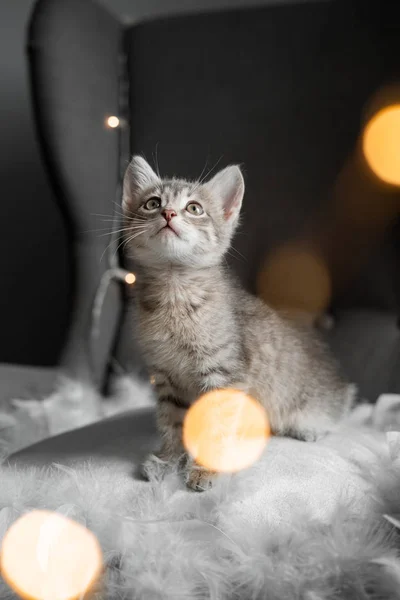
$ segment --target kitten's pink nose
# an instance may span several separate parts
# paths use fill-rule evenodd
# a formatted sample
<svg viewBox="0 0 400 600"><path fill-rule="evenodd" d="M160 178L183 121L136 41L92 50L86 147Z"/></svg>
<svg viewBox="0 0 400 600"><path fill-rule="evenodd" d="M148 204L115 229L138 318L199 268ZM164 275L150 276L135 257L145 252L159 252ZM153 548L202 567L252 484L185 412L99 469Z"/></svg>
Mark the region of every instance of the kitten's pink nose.
<svg viewBox="0 0 400 600"><path fill-rule="evenodd" d="M162 212L162 214L167 222L171 221L172 218L177 216L175 210L171 209L164 209Z"/></svg>

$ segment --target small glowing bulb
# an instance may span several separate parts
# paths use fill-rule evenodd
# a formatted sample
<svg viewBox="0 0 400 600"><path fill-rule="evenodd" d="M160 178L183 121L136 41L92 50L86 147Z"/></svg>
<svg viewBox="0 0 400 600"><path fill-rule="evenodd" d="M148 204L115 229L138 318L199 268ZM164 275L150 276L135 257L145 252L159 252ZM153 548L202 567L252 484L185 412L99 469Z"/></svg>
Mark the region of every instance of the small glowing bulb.
<svg viewBox="0 0 400 600"><path fill-rule="evenodd" d="M136 278L134 274L132 273L127 273L125 277L125 282L130 285L134 284L136 280Z"/></svg>
<svg viewBox="0 0 400 600"><path fill-rule="evenodd" d="M381 110L370 120L365 129L363 139L363 151L366 159L370 167L379 178L385 182L393 185L400 186L400 104L395 104L387 107Z"/></svg>
<svg viewBox="0 0 400 600"><path fill-rule="evenodd" d="M21 597L28 600L74 600L82 597L96 585L102 572L102 553L97 538L82 525L60 514L47 511L35 510L19 518L8 530L3 539L0 558L1 575L8 585Z"/></svg>
<svg viewBox="0 0 400 600"><path fill-rule="evenodd" d="M266 413L262 406L255 400L241 391L230 389L222 389L210 392L199 398L190 408L186 414L183 426L183 442L186 449L198 465L216 472L233 473L249 467L259 459L271 434L270 427Z"/></svg>
<svg viewBox="0 0 400 600"><path fill-rule="evenodd" d="M113 128L117 128L120 124L120 119L116 116L111 116L107 118L107 123L108 127Z"/></svg>

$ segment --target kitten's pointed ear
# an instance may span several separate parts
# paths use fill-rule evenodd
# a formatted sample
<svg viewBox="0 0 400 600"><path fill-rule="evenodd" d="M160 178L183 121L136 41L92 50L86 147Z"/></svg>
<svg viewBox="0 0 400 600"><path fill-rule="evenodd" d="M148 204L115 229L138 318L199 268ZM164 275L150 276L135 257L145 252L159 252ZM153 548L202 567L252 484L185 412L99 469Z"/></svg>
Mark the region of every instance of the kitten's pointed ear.
<svg viewBox="0 0 400 600"><path fill-rule="evenodd" d="M145 189L155 185L160 182L159 178L145 159L140 156L134 156L131 161L126 171L123 184L123 194L122 207L125 212L129 210L135 202L135 200Z"/></svg>
<svg viewBox="0 0 400 600"><path fill-rule="evenodd" d="M245 187L244 180L240 168L235 165L224 169L215 175L205 186L213 196L218 198L222 202L225 218L228 221L235 222L239 215L243 199Z"/></svg>

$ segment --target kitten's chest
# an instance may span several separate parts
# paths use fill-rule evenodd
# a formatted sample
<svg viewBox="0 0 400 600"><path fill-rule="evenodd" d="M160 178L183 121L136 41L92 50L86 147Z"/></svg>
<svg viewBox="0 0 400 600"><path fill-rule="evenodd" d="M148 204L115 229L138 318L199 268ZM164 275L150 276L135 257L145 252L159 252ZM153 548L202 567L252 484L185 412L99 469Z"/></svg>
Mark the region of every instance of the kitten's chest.
<svg viewBox="0 0 400 600"><path fill-rule="evenodd" d="M161 364L175 370L184 368L193 369L197 363L201 361L217 343L218 337L221 332L221 320L217 315L217 307L210 291L200 287L190 288L181 285L146 293L139 294L139 336L142 347L147 358L154 365Z"/></svg>

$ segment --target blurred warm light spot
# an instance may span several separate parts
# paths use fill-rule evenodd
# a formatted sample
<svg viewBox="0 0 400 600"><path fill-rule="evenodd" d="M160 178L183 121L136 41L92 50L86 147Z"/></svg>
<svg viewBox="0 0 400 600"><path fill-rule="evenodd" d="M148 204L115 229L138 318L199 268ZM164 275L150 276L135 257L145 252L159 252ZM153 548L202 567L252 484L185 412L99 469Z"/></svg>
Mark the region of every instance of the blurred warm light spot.
<svg viewBox="0 0 400 600"><path fill-rule="evenodd" d="M9 586L21 597L28 600L74 600L82 597L87 592L92 589L100 577L102 569L102 553L96 537L83 526L60 514L47 511L33 511L21 517L7 531L3 540L0 559L1 575Z"/></svg>
<svg viewBox="0 0 400 600"><path fill-rule="evenodd" d="M111 116L107 118L106 122L108 127L113 128L117 128L120 124L120 119L116 116Z"/></svg>
<svg viewBox="0 0 400 600"><path fill-rule="evenodd" d="M278 310L290 313L307 313L313 316L318 315L325 311L329 304L331 295L331 279L326 264L316 251L302 244L291 243L278 249L269 256L259 274L257 281L257 290L260 297L268 304Z"/></svg>
<svg viewBox="0 0 400 600"><path fill-rule="evenodd" d="M249 467L260 457L270 436L270 428L268 419L265 411L259 403L241 391L230 389L223 389L209 392L198 399L190 408L186 414L183 426L183 442L186 449L199 465L216 472L233 473Z"/></svg>
<svg viewBox="0 0 400 600"><path fill-rule="evenodd" d="M347 161L337 178L334 190L334 203L328 226L337 245L350 250L349 239L360 234L367 241L376 234L381 235L399 213L399 205L398 188L381 184L381 179L372 180L370 170L366 166L365 154L362 147L362 157L358 152Z"/></svg>
<svg viewBox="0 0 400 600"><path fill-rule="evenodd" d="M155 385L156 381L156 379L154 375L151 375L149 380L151 385Z"/></svg>
<svg viewBox="0 0 400 600"><path fill-rule="evenodd" d="M378 177L387 183L394 185L400 186L400 104L396 104L385 108L378 112L370 121L366 126L363 138L363 151L366 159L370 167Z"/></svg>
<svg viewBox="0 0 400 600"><path fill-rule="evenodd" d="M132 273L127 273L125 277L125 282L130 285L134 284L136 280L136 278L134 274Z"/></svg>

